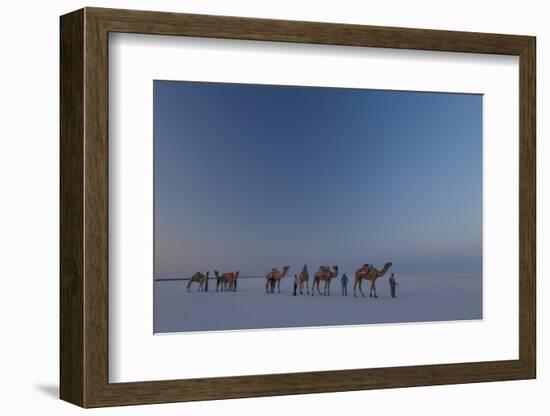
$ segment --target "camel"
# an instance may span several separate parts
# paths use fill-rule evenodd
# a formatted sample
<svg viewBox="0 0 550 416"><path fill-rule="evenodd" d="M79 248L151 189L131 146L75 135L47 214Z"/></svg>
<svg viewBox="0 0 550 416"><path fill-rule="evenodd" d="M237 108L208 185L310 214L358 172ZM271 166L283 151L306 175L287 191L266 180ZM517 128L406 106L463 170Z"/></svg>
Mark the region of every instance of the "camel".
<svg viewBox="0 0 550 416"><path fill-rule="evenodd" d="M278 293L280 293L280 281L285 277L287 273L290 268L289 266L284 266L282 273L278 269L274 268L267 274L266 279L266 293L274 293L275 286L277 285ZM269 286L271 286L271 290L269 290Z"/></svg>
<svg viewBox="0 0 550 416"><path fill-rule="evenodd" d="M323 295L327 295L330 296L330 283L331 279L337 276L339 270L338 266L333 266L333 271L331 271L329 266L320 266L319 270L314 274L314 278L312 286L312 296L314 296L314 290L316 285L318 292L320 296L321 294L319 286L321 280L325 281Z"/></svg>
<svg viewBox="0 0 550 416"><path fill-rule="evenodd" d="M359 287L360 292L363 297L365 296L362 290L361 284L364 279L370 281L370 287L369 296L373 298L372 294L374 290L374 297L377 298L376 287L376 279L385 275L388 270L392 265L392 262L387 262L382 270L378 270L373 267L367 266L369 265L364 265L359 269L355 272L354 293L354 297L356 297L356 288Z"/></svg>
<svg viewBox="0 0 550 416"><path fill-rule="evenodd" d="M239 275L239 271L234 272L236 273L229 273L225 274L224 281L226 285L227 289L225 290L234 292L236 291L237 283L237 279Z"/></svg>
<svg viewBox="0 0 550 416"><path fill-rule="evenodd" d="M216 277L216 292L220 291L235 291L237 283L236 280L238 278L239 272L230 272L224 273L220 275L216 269L214 273Z"/></svg>
<svg viewBox="0 0 550 416"><path fill-rule="evenodd" d="M309 275L306 263L303 267L303 268L298 277L299 288L299 292L302 296L303 294L303 290L305 284L307 296L308 294L309 296L309 282L308 284L309 279Z"/></svg>
<svg viewBox="0 0 550 416"><path fill-rule="evenodd" d="M191 293L191 287L193 282L198 282L199 286L198 291L202 291L207 287L208 283L209 270L208 272L207 270L206 274L199 272L197 272L189 278L189 281L187 285L187 291Z"/></svg>

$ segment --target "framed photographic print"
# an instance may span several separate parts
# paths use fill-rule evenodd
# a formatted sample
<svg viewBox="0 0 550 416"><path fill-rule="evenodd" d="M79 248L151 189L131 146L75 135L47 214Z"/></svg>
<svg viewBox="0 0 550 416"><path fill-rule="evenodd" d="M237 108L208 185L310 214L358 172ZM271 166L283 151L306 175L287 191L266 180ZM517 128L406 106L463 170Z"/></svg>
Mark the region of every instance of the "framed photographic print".
<svg viewBox="0 0 550 416"><path fill-rule="evenodd" d="M90 8L61 16L61 213L60 398L83 407L155 403L523 379L536 377L535 278L535 37Z"/></svg>

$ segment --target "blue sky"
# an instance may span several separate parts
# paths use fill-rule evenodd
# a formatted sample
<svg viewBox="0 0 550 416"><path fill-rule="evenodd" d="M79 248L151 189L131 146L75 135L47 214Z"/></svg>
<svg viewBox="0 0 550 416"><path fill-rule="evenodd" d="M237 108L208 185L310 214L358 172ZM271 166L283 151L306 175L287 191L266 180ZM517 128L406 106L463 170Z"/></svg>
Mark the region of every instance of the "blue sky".
<svg viewBox="0 0 550 416"><path fill-rule="evenodd" d="M274 266L290 265L292 274L297 273L305 262L314 270L321 264L337 265L349 274L366 261L381 267L385 261L393 261L395 272L481 272L482 258L482 96L478 95L190 82L154 81L155 243L155 278L186 276L200 270L239 270L242 275L263 275Z"/></svg>

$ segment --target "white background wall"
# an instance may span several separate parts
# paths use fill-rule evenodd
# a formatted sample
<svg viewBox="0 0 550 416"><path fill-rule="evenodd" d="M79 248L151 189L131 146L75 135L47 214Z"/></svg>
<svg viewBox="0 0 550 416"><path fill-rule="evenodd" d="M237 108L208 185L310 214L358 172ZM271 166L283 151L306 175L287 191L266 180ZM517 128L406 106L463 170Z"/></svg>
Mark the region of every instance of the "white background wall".
<svg viewBox="0 0 550 416"><path fill-rule="evenodd" d="M309 412L322 416L342 412L349 414L382 414L463 415L468 413L509 415L520 414L542 415L549 413L550 361L545 359L544 347L549 333L542 330L549 311L543 304L550 296L544 281L544 243L549 237L550 227L541 215L550 202L543 188L550 171L542 165L550 163L550 146L545 143L544 121L545 103L550 97L546 74L550 69L545 65L550 52L550 27L544 1L430 1L426 0L370 2L366 1L234 0L222 2L214 0L146 1L82 1L54 0L46 2L21 1L3 3L1 19L0 108L0 315L2 335L0 346L0 408L4 414L40 413L62 415L83 412L78 408L58 400L58 161L59 15L84 6L96 6L303 20L536 35L538 44L538 214L538 304L539 356L537 380L345 393L309 395L91 410L87 414L194 414L259 414L274 415Z"/></svg>

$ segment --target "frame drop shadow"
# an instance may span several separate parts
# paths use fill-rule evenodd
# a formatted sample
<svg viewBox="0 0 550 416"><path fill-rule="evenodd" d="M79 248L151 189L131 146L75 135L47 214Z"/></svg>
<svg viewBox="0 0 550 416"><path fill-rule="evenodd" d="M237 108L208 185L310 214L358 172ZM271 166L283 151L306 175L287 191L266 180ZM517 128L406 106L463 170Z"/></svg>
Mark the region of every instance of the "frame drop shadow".
<svg viewBox="0 0 550 416"><path fill-rule="evenodd" d="M59 386L56 384L37 384L39 385L35 385L35 389L44 394L51 397L52 398L58 399L59 397Z"/></svg>

